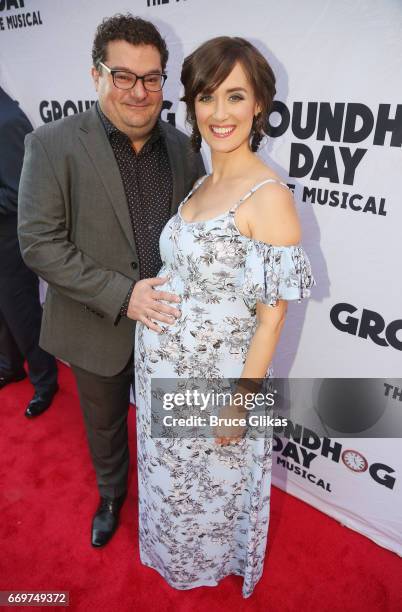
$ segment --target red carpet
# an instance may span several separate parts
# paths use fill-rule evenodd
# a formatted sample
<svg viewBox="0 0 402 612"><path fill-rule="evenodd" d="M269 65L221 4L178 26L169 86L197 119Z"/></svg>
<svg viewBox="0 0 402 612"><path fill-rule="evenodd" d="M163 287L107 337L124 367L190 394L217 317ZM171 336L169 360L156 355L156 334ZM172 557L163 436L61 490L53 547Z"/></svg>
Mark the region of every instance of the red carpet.
<svg viewBox="0 0 402 612"><path fill-rule="evenodd" d="M90 523L98 498L76 391L70 369L60 364L60 390L54 403L48 412L34 420L25 419L22 411L34 392L27 380L0 390L0 406L2 422L0 446L0 590L70 591L70 610L121 612L137 610L217 612L247 610L274 612L291 612L301 609L307 612L398 612L402 610L402 564L397 555L385 550L300 501L273 488L268 552L263 577L249 600L241 599L241 577L226 577L217 587L203 587L188 591L177 591L168 586L156 572L140 564L137 539L136 478L135 460L132 465L129 497L122 511L120 529L104 550L93 550L89 543ZM135 421L133 409L130 414L131 456L135 459Z"/></svg>

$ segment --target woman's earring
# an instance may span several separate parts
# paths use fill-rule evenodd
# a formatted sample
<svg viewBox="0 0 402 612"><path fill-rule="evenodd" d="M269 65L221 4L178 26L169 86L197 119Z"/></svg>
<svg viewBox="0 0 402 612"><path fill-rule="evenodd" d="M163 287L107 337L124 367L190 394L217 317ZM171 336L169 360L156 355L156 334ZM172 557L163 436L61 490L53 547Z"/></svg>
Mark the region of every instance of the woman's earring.
<svg viewBox="0 0 402 612"><path fill-rule="evenodd" d="M197 126L195 125L194 124L190 139L191 144L192 148L195 152L199 152L201 148L202 138Z"/></svg>
<svg viewBox="0 0 402 612"><path fill-rule="evenodd" d="M252 136L251 141L251 150L256 153L264 136L263 125L262 115L261 111L258 115L254 116L252 126L251 132Z"/></svg>

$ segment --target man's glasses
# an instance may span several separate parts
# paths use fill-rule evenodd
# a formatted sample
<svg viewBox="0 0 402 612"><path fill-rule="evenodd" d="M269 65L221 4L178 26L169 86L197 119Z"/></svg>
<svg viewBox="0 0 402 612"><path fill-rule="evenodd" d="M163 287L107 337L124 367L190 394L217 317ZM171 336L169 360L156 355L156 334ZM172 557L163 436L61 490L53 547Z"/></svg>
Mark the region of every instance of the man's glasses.
<svg viewBox="0 0 402 612"><path fill-rule="evenodd" d="M123 90L128 90L133 88L138 80L141 80L146 91L155 92L162 90L163 87L167 78L167 74L154 73L150 73L143 76L139 76L132 72L115 69L111 69L102 62L98 63L112 75L113 82L116 87Z"/></svg>

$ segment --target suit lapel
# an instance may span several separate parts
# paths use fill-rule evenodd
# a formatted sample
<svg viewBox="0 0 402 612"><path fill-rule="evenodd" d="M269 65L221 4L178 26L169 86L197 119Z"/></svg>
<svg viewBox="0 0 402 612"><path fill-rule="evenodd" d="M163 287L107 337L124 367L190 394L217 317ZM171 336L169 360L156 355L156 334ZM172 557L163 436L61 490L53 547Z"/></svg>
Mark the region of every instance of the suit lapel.
<svg viewBox="0 0 402 612"><path fill-rule="evenodd" d="M172 173L173 185L173 191L170 212L172 217L176 213L179 203L183 200L185 188L183 160L183 153L181 149L181 145L173 130L168 129L167 124L160 120L159 124L165 136L168 155Z"/></svg>
<svg viewBox="0 0 402 612"><path fill-rule="evenodd" d="M132 249L136 251L127 201L120 173L113 151L94 105L88 112L84 114L79 137L81 142L95 167L124 233Z"/></svg>

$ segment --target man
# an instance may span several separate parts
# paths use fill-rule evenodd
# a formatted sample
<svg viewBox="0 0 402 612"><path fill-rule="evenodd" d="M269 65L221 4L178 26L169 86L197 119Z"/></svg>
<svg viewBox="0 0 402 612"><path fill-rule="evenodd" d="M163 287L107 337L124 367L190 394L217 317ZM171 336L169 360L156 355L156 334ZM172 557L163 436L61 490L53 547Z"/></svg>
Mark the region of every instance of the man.
<svg viewBox="0 0 402 612"><path fill-rule="evenodd" d="M42 126L26 139L26 153L20 187L19 236L24 260L49 283L41 334L41 346L70 363L76 379L101 499L92 523L92 546L103 546L116 530L119 511L126 495L128 467L127 420L130 387L133 377L133 342L135 321L140 320L155 330L158 321L167 322L180 315L177 296L157 289L165 280L154 278L161 265L158 244L160 232L194 182L204 171L201 155L192 154L187 136L159 119L168 52L164 41L151 23L129 15L117 15L103 21L97 29L92 52L93 66L92 73L98 96L98 104L82 114Z"/></svg>
<svg viewBox="0 0 402 612"><path fill-rule="evenodd" d="M15 101L0 87L0 320L0 389L11 383L25 379L24 361L27 361L29 376L35 390L34 395L24 412L27 417L38 416L49 407L58 388L57 381L57 367L55 358L39 347L39 338L42 314L42 310L39 298L39 279L24 263L21 257L17 234L17 202L18 188L24 153L24 137L33 130L31 123Z"/></svg>

